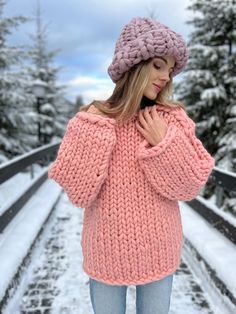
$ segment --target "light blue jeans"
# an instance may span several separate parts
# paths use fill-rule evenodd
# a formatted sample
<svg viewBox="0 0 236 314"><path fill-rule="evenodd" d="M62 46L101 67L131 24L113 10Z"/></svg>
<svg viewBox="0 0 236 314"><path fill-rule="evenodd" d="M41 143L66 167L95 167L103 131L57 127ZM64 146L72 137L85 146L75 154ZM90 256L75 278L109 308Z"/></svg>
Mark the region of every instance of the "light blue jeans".
<svg viewBox="0 0 236 314"><path fill-rule="evenodd" d="M172 291L173 273L157 281L152 282L146 284L136 285L136 314L168 314L170 305L171 291ZM126 301L127 287L129 286L123 285L111 285L100 282L90 277L89 280L90 296L93 309L95 314L125 314L126 308Z"/></svg>

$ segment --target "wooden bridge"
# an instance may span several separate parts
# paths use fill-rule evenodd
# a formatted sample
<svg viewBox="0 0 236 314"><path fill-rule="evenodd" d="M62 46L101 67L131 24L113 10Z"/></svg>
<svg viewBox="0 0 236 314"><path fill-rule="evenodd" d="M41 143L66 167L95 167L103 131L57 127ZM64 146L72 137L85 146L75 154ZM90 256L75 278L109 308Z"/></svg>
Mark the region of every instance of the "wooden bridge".
<svg viewBox="0 0 236 314"><path fill-rule="evenodd" d="M66 197L61 188L47 177L48 166L54 159L60 143L46 145L14 159L0 166L0 181L2 194L7 183L14 182L14 178L21 173L27 174L29 178L26 182L19 184L19 188L12 188L12 191L0 208L0 313L15 314L6 310L12 300L21 288L27 271L38 248L38 244L43 238L48 225L59 219L58 224L63 222L54 214L60 202ZM236 313L236 273L233 267L236 261L231 259L235 256L236 234L236 228L235 219L220 209L222 202L222 195L224 190L231 191L236 191L236 174L225 171L215 167L207 183L216 186L215 203L205 199L200 195L194 200L187 202L180 202L181 213L184 234L183 261L180 271L185 272L186 266L194 277L199 279L198 285L202 291L206 290L207 301L213 313ZM47 303L44 298L45 307L41 303L41 311L33 313L46 313L46 308L50 312L51 302ZM35 164L40 164L40 171L35 172ZM63 227L65 234L71 232ZM26 310L18 313L32 313ZM37 290L43 293L44 287ZM32 228L26 228L27 222ZM11 189L11 183L7 189ZM59 270L57 277L61 275ZM228 275L223 274L228 271ZM22 310L25 305L21 305ZM66 313L76 313L67 311Z"/></svg>

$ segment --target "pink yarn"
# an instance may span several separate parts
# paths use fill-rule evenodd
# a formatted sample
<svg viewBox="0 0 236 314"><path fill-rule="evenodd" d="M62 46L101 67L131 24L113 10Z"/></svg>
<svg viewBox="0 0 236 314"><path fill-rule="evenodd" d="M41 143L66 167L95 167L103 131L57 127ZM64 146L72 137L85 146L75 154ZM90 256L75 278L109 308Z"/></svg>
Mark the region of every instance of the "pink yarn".
<svg viewBox="0 0 236 314"><path fill-rule="evenodd" d="M121 78L123 74L136 64L137 64L143 60L147 60L154 57L159 56L169 55L174 57L176 61L176 64L173 70L173 76L174 76L181 72L187 61L188 57L188 53L186 44L182 36L159 22L150 18L135 17L124 27L117 41L115 48L114 56L111 64L108 68L108 73L113 81L116 82Z"/></svg>
<svg viewBox="0 0 236 314"><path fill-rule="evenodd" d="M87 275L105 283L116 285L134 285L148 283L162 278L174 272L179 267L183 242L182 226L178 200L188 201L196 197L200 189L206 182L215 164L215 160L206 150L199 139L195 135L195 124L187 115L183 109L173 109L155 104L157 112L164 112L164 118L168 126L168 130L164 139L157 146L151 146L137 129L135 122L138 118L137 114L128 121L119 124L114 119L86 112L78 112L75 117L70 120L64 137L60 146L57 157L49 169L48 176L63 187L70 200L74 205L85 209L81 242L84 259L83 268Z"/></svg>

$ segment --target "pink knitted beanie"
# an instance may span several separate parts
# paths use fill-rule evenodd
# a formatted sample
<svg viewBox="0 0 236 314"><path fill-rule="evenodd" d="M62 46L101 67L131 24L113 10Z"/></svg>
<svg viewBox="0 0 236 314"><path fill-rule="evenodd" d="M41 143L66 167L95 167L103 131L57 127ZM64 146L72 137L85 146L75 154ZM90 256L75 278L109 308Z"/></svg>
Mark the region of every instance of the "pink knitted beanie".
<svg viewBox="0 0 236 314"><path fill-rule="evenodd" d="M178 34L166 26L155 20L148 18L135 17L124 27L116 43L114 56L112 62L108 68L108 72L113 82L117 82L121 78L123 74L135 65L139 63L140 61L159 56L169 55L174 57L176 62L173 72L173 76L181 72L181 71L187 62L188 58L188 53L186 44L181 35Z"/></svg>

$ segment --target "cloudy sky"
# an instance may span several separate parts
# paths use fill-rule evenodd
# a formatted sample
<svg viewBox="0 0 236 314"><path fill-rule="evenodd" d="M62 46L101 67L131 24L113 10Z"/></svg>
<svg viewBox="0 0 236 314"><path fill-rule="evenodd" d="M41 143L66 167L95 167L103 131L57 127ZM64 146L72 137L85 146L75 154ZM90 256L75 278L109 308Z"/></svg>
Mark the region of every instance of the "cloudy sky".
<svg viewBox="0 0 236 314"><path fill-rule="evenodd" d="M70 0L66 1L60 0L40 0L44 24L49 23L48 28L48 48L51 50L56 49L60 49L60 51L55 59L55 64L63 67L59 75L60 83L68 85L65 96L70 100L74 101L77 95L82 95L85 103L94 99L103 99L111 94L114 85L107 73L107 69L112 59L115 43L123 26L129 22L132 17L139 16L144 17L154 13L156 19L170 27L181 34L187 42L191 29L185 22L190 19L193 13L186 9L192 0L119 0L115 1L111 0ZM32 16L36 6L36 0L8 0L4 16L12 16L17 15ZM17 29L9 39L11 43L30 43L28 34L35 32L35 23L29 22Z"/></svg>

